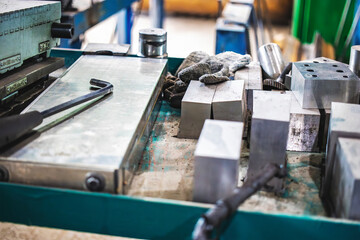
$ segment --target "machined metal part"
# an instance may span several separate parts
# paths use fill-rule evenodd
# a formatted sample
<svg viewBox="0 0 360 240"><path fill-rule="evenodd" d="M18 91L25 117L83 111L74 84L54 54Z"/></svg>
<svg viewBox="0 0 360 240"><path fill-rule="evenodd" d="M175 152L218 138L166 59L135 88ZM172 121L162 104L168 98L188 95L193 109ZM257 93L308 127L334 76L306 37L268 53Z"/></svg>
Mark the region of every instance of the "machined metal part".
<svg viewBox="0 0 360 240"><path fill-rule="evenodd" d="M333 175L331 179L330 194L330 198L332 210L336 217L345 218L355 220L360 220L360 145L360 139L342 138L338 138L336 146L336 150L334 164Z"/></svg>
<svg viewBox="0 0 360 240"><path fill-rule="evenodd" d="M258 56L260 63L261 66L265 73L267 78L274 79L278 78L282 72L285 67L285 63L279 46L277 44L273 43L269 43L262 46L258 49Z"/></svg>
<svg viewBox="0 0 360 240"><path fill-rule="evenodd" d="M240 157L244 124L241 122L212 120L209 119L205 121L194 155L195 155L195 168L194 179L193 200L199 202L214 203L218 200L229 196L237 186L238 181Z"/></svg>
<svg viewBox="0 0 360 240"><path fill-rule="evenodd" d="M49 55L51 48L57 46L60 42L60 38L53 38L51 35L51 25L54 23L60 22L61 14L61 6L60 2L39 1L22 1L2 0L0 3L0 17L1 21L0 32L0 74L21 66L25 60L41 54Z"/></svg>
<svg viewBox="0 0 360 240"><path fill-rule="evenodd" d="M302 108L316 108L321 109L330 108L332 102L337 102L358 103L359 97L360 82L356 75L345 65L340 63L299 63L293 63L291 89L294 93Z"/></svg>
<svg viewBox="0 0 360 240"><path fill-rule="evenodd" d="M210 119L211 117L212 100L215 93L216 85L206 85L200 81L196 81L192 80L190 83L182 100L181 107L181 119L179 127L179 131L177 136L181 138L191 138L195 139L199 138L204 123L206 119Z"/></svg>
<svg viewBox="0 0 360 240"><path fill-rule="evenodd" d="M158 100L161 93L161 88L167 69L167 59L155 59L93 55L86 55L81 57L45 92L28 107L24 112L35 110L41 111L59 103L72 99L89 91L89 78L105 79L114 85L114 93L96 103L95 107L91 107L98 99L80 105L75 109L70 109L45 119L43 123L36 131L42 134L34 139L26 138L20 143L0 155L0 164L8 169L10 177L9 182L87 190L85 183L86 173L95 172L104 176L106 182L103 192L124 193L131 181L132 174L137 166L150 133L160 105ZM23 146L27 141L27 145Z"/></svg>
<svg viewBox="0 0 360 240"><path fill-rule="evenodd" d="M25 87L38 81L52 72L60 68L64 65L64 58L48 58L40 62L25 64L19 68L12 71L8 73L2 74L0 77L0 100L4 99L10 95L16 94L19 90Z"/></svg>
<svg viewBox="0 0 360 240"><path fill-rule="evenodd" d="M122 56L127 55L130 49L130 45L128 44L111 44L93 43L89 43L85 48L83 52L84 55L105 55Z"/></svg>
<svg viewBox="0 0 360 240"><path fill-rule="evenodd" d="M245 95L244 80L235 80L231 81L227 81L223 83L217 84L215 92L212 102L212 106L213 118L217 120L242 121L241 122L245 121L246 111L246 102Z"/></svg>
<svg viewBox="0 0 360 240"><path fill-rule="evenodd" d="M220 235L226 230L226 228L240 205L251 196L258 191L269 182L272 178L281 178L286 177L286 168L275 164L266 164L256 177L255 175L253 179L247 179L244 184L240 187L235 189L231 195L226 198L217 201L215 207L207 211L197 222L194 230L191 237L195 240L207 240L214 239L213 237L214 233L217 234L215 239L220 239Z"/></svg>
<svg viewBox="0 0 360 240"><path fill-rule="evenodd" d="M327 142L327 149L325 161L325 172L324 179L321 191L321 196L325 198L328 196L330 189L331 183L331 179L333 179L333 176L337 142L340 137L347 138L353 138L360 139L360 105L343 103L333 102L331 106L331 113L328 133Z"/></svg>
<svg viewBox="0 0 360 240"><path fill-rule="evenodd" d="M267 163L273 163L278 164L281 166L286 166L286 150L289 131L290 117L291 96L284 92L254 91L253 113L251 123L250 153L249 160L249 166L247 174L247 178L251 178L258 174ZM279 179L274 179L268 183L269 185L266 190L278 192L283 189L283 181Z"/></svg>
<svg viewBox="0 0 360 240"><path fill-rule="evenodd" d="M248 110L252 111L253 101L253 91L256 90L262 90L263 88L262 72L261 67L259 62L252 61L249 65L248 65L241 69L237 71L236 71L234 79L237 80L244 80L245 82L246 101Z"/></svg>
<svg viewBox="0 0 360 240"><path fill-rule="evenodd" d="M138 56L144 57L157 58L166 58L167 56L167 33L164 29L156 28L151 28L147 29L143 29L139 31L139 51Z"/></svg>
<svg viewBox="0 0 360 240"><path fill-rule="evenodd" d="M354 45L356 46L352 46L351 49L350 59L349 66L350 70L356 74L359 78L360 76L360 45Z"/></svg>
<svg viewBox="0 0 360 240"><path fill-rule="evenodd" d="M322 152L326 152L327 141L329 124L330 121L331 109L320 109L321 118L320 123L319 142L320 151Z"/></svg>
<svg viewBox="0 0 360 240"><path fill-rule="evenodd" d="M318 141L319 137L320 119L320 111L317 109L303 109L300 105L293 93L290 90L285 93L291 95L290 118L290 125L287 146L288 151L314 152L319 151Z"/></svg>

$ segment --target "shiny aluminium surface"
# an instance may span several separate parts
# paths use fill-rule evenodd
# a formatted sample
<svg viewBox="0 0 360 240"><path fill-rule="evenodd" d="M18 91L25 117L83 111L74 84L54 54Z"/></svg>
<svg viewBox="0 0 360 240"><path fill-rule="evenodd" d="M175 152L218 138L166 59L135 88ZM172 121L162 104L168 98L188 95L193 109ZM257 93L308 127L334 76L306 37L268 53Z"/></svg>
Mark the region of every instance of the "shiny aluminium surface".
<svg viewBox="0 0 360 240"><path fill-rule="evenodd" d="M194 153L195 159L194 185L193 192L193 200L199 202L214 203L218 200L229 196L237 186L238 182L239 168L242 138L244 124L241 122L228 121L212 120L206 120Z"/></svg>
<svg viewBox="0 0 360 240"><path fill-rule="evenodd" d="M232 81L228 81L218 84L216 87L215 93L212 102L212 106L213 118L217 120L239 121L243 122L245 118L246 112L246 104L245 95L244 80L234 80Z"/></svg>
<svg viewBox="0 0 360 240"><path fill-rule="evenodd" d="M181 106L181 119L179 127L179 131L177 136L181 138L190 138L195 139L199 138L204 123L206 119L210 119L211 117L212 100L216 89L216 85L208 85L208 86L201 82L192 80L190 83L182 100Z"/></svg>
<svg viewBox="0 0 360 240"><path fill-rule="evenodd" d="M40 135L22 148L8 151L2 154L0 165L5 162L12 165L10 173L10 181L24 183L52 186L57 186L66 178L66 182L73 182L65 187L80 189L85 189L83 182L78 179L85 179L85 174L78 169L85 169L89 172L97 172L106 177L105 192L123 192L124 183L128 183L130 174L124 175L136 167L144 146L153 123L157 100L160 93L163 79L167 66L167 60L161 59L151 59L131 57L99 56L86 55L79 59L46 91L24 111L36 110L41 111L58 104L90 92L89 79L94 78L106 80L114 85L113 94L100 100L97 104L88 103L55 115L45 120L38 130ZM46 170L45 166L56 169L63 169L53 173L44 179L40 176L52 171ZM18 174L13 174L12 171L23 171L25 175L17 179ZM27 174L29 179L40 177L36 181L24 180ZM38 168L27 168L33 165L43 166ZM21 162L18 168L13 166ZM65 168L69 171L61 171Z"/></svg>
<svg viewBox="0 0 360 240"><path fill-rule="evenodd" d="M360 146L360 139L343 138L339 138L337 143L333 175L331 180L330 197L332 204L333 211L336 217L345 218L355 220L360 220Z"/></svg>
<svg viewBox="0 0 360 240"><path fill-rule="evenodd" d="M332 102L337 102L358 103L359 96L360 82L356 75L344 64L340 63L302 63L298 62L293 64L292 72L291 89L294 93L302 108L316 108L323 109L330 108Z"/></svg>
<svg viewBox="0 0 360 240"><path fill-rule="evenodd" d="M269 43L260 47L258 51L258 57L262 68L267 78L276 79L281 73L285 67L285 63L279 46L277 44L273 43Z"/></svg>
<svg viewBox="0 0 360 240"><path fill-rule="evenodd" d="M248 178L255 177L267 163L275 163L284 166L286 165L286 150L288 137L290 117L290 107L291 97L289 94L269 91L254 91L253 108L253 113L251 123L250 151L249 162L249 166L247 176ZM280 192L283 188L283 179L274 179L269 182L269 191Z"/></svg>
<svg viewBox="0 0 360 240"><path fill-rule="evenodd" d="M325 172L324 179L321 191L322 196L328 196L330 189L331 180L333 176L335 158L337 142L340 137L349 138L360 139L360 105L356 104L352 104L333 102L331 108L330 122L329 125L328 130L327 145L325 163Z"/></svg>
<svg viewBox="0 0 360 240"><path fill-rule="evenodd" d="M350 59L349 66L350 70L355 73L359 78L360 74L360 45L354 45L356 46L352 46L351 49Z"/></svg>

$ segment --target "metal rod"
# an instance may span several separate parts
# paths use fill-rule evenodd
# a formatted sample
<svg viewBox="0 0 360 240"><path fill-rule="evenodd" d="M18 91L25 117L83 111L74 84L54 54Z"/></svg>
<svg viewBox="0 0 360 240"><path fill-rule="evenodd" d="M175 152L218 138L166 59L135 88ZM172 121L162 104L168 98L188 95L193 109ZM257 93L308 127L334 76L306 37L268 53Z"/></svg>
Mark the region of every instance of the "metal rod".
<svg viewBox="0 0 360 240"><path fill-rule="evenodd" d="M97 87L101 88L98 90L85 95L74 99L56 106L41 112L41 115L45 118L49 117L55 114L80 104L101 96L106 95L112 92L113 90L113 86L111 83L104 81L96 79L90 79L90 84Z"/></svg>
<svg viewBox="0 0 360 240"><path fill-rule="evenodd" d="M355 30L358 24L360 17L360 8L359 6L354 17L349 33L346 39L346 41L342 52L340 56L340 59L343 60L343 56L344 57L349 46L353 38Z"/></svg>
<svg viewBox="0 0 360 240"><path fill-rule="evenodd" d="M336 50L337 46L338 48L339 43L343 30L345 22L349 9L351 1L352 0L347 0L344 7L341 18L341 20L338 27L334 44Z"/></svg>

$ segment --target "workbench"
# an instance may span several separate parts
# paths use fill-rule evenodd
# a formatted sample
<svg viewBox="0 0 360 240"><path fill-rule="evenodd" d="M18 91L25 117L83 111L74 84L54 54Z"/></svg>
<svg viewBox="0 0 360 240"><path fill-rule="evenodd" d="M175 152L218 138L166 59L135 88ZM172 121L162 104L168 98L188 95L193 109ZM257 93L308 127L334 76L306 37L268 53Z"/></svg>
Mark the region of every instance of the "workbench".
<svg viewBox="0 0 360 240"><path fill-rule="evenodd" d="M0 183L0 221L112 235L127 237L151 239L190 239L197 219L212 205L191 202L194 169L193 164L193 155L197 140L176 138L180 117L180 110L171 107L163 100L161 108L137 171L133 179L127 196L110 194L41 187L4 183ZM314 153L287 152L288 172L285 190L280 196L265 192L259 192L246 201L238 210L222 239L274 239L311 239L360 239L360 223L346 220L326 217L319 197L321 162L324 154ZM68 66L81 55L81 51L53 50L51 55L65 58ZM248 161L248 149L244 143L241 161L239 186L246 172ZM168 69L172 73L183 60L178 58L169 58Z"/></svg>

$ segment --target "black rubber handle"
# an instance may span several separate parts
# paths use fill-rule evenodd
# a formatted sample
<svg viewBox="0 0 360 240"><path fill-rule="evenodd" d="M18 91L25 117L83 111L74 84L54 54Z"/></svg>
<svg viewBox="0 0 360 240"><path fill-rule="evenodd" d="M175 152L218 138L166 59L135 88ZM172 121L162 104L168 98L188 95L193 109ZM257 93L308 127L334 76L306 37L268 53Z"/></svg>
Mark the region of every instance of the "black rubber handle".
<svg viewBox="0 0 360 240"><path fill-rule="evenodd" d="M12 142L25 134L29 132L34 128L42 123L43 117L41 113L37 111L32 111L27 113L19 115L10 116L8 117L0 118L0 148L1 148Z"/></svg>

